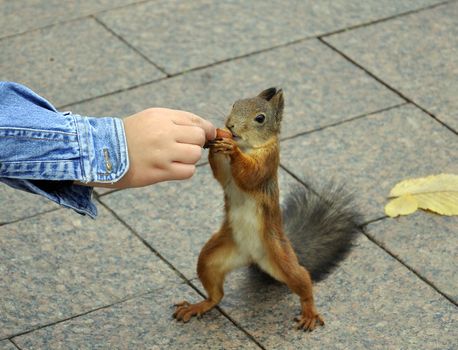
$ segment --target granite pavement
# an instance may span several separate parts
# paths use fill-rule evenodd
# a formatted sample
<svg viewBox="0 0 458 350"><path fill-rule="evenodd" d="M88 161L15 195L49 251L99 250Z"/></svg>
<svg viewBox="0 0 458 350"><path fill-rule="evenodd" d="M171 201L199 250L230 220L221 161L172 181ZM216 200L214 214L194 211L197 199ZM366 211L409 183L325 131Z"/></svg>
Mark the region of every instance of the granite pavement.
<svg viewBox="0 0 458 350"><path fill-rule="evenodd" d="M458 1L331 0L241 1L116 0L78 1L37 0L28 2L0 1L0 79L24 83L62 109L83 115L125 117L148 107L157 106L189 110L221 126L234 101L272 86L283 87L286 103L281 145L280 187L282 200L297 184L317 191L331 181L342 183L355 195L355 206L363 213L364 232L347 258L329 277L315 286L316 303L327 325L309 334L294 329L293 317L299 312L299 300L283 285L262 279L256 271L245 267L227 276L225 297L218 308L184 325L172 319L173 304L181 300L198 301L205 295L196 273L197 256L203 244L218 227L223 214L222 191L213 178L204 153L194 177L187 181L161 183L147 188L116 191L97 188L93 196L100 213L94 221L37 196L0 185L0 349L420 349L458 349L458 219L422 212L396 219L387 218L383 210L390 188L403 179L445 172L458 174Z"/></svg>

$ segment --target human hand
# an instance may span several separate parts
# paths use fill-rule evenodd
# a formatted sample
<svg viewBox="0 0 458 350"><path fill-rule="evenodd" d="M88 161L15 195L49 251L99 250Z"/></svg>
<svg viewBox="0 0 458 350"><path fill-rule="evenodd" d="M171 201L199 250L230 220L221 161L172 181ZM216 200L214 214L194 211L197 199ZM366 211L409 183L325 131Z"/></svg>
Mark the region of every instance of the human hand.
<svg viewBox="0 0 458 350"><path fill-rule="evenodd" d="M119 182L111 184L93 184L91 185L118 188L142 187L162 181L188 179L194 174L197 161L201 158L202 148L206 141L214 139L216 135L216 129L211 123L191 113L183 111L163 108L150 108L123 119L128 148L130 166L128 171Z"/></svg>

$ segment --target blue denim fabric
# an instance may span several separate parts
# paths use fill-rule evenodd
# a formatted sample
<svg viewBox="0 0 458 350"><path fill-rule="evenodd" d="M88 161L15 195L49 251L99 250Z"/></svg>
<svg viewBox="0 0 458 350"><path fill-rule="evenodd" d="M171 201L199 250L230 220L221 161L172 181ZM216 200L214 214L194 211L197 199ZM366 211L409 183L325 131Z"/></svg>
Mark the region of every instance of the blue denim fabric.
<svg viewBox="0 0 458 350"><path fill-rule="evenodd" d="M129 166L126 140L122 121L117 118L105 118L85 117L67 112L61 113L50 103L23 85L9 82L0 82L0 180L12 187L45 196L63 206L71 208L82 214L87 214L94 218L97 214L97 210L91 199L93 188L72 184L76 180L84 183L93 182L113 183L120 179L127 171Z"/></svg>

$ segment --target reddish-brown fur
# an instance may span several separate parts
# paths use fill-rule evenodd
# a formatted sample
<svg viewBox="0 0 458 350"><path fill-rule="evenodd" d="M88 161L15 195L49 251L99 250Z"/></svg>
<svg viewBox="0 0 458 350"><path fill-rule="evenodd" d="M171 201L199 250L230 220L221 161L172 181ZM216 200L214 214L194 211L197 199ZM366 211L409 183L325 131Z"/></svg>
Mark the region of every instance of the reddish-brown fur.
<svg viewBox="0 0 458 350"><path fill-rule="evenodd" d="M214 176L225 190L225 217L220 230L213 235L203 248L200 254L197 268L199 277L209 297L204 301L196 304L190 304L184 301L178 304L174 316L178 320L186 322L193 316L200 316L219 303L224 294L223 287L225 275L232 270L240 266L255 263L278 280L285 283L295 293L300 297L302 314L297 318L298 328L310 331L325 323L317 312L314 304L311 279L307 270L300 265L292 247L282 228L282 219L280 207L277 173L279 162L279 148L277 136L273 135L265 144L242 151L235 140L226 138L213 142L210 147L209 160ZM235 209L231 207L240 198L248 198L254 201L256 210L246 215L259 216L260 228L258 234L261 248L258 248L256 238L250 237L254 246L252 254L247 254L247 248L240 246L237 242L237 227L232 227L230 215ZM256 217L249 220L256 224Z"/></svg>

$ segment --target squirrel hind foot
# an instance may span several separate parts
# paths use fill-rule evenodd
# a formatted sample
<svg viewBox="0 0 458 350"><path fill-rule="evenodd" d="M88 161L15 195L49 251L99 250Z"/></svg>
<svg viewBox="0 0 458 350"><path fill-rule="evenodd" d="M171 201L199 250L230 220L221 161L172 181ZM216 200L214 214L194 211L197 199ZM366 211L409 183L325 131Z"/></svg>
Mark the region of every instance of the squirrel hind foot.
<svg viewBox="0 0 458 350"><path fill-rule="evenodd" d="M174 313L173 312L173 316L177 321L181 321L187 323L191 318L195 316L199 318L205 313L212 309L216 305L209 300L205 300L199 303L191 304L187 301L183 301L175 304L176 309Z"/></svg>
<svg viewBox="0 0 458 350"><path fill-rule="evenodd" d="M316 329L317 326L324 326L325 322L324 321L320 315L316 313L312 313L314 314L303 314L294 318L295 321L297 322L296 329L305 331L310 332Z"/></svg>

